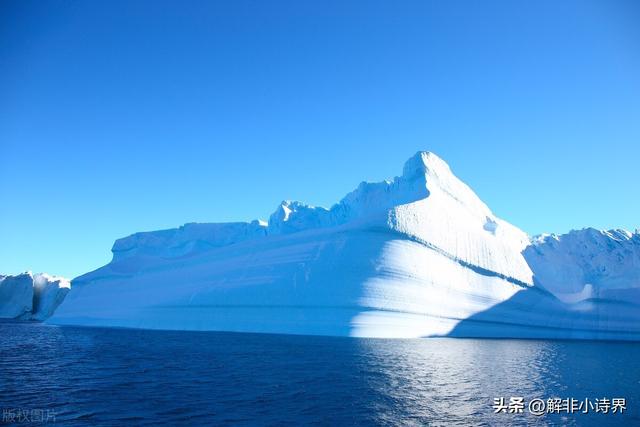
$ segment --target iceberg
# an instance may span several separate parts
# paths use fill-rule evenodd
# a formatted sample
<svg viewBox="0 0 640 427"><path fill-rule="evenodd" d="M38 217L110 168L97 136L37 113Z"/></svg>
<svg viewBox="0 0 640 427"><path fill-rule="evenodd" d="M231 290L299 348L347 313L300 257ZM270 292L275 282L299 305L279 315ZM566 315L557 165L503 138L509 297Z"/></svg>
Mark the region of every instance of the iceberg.
<svg viewBox="0 0 640 427"><path fill-rule="evenodd" d="M623 312L623 324L594 317L588 305L603 287L619 294L620 303L637 304L632 297L640 283L626 280L638 276L638 264L631 257L605 285L587 271L579 277L582 259L588 264L589 256L567 255L567 249L547 248L545 237L530 239L522 230L495 216L467 185L457 178L446 163L432 152L418 152L406 162L401 175L390 181L361 184L330 209L284 200L266 222L211 224L187 224L179 228L134 234L114 242L112 262L75 279L68 296L48 322L53 324L130 327L135 328L309 334L396 338L440 336L551 336L638 339L637 306ZM573 281L555 280L559 270ZM576 335L572 323L580 323L580 334ZM601 310L601 305L592 303L591 309ZM548 265L546 258L551 258L556 264ZM582 285L578 277L590 279ZM578 244L568 246L578 251Z"/></svg>
<svg viewBox="0 0 640 427"><path fill-rule="evenodd" d="M0 318L24 318L30 315L32 306L34 293L33 288L33 279L30 274L27 273L14 276L0 276Z"/></svg>
<svg viewBox="0 0 640 427"><path fill-rule="evenodd" d="M51 316L58 306L62 303L70 288L70 283L67 279L42 273L33 275L30 271L14 276L0 276L0 318L27 320L44 320Z"/></svg>

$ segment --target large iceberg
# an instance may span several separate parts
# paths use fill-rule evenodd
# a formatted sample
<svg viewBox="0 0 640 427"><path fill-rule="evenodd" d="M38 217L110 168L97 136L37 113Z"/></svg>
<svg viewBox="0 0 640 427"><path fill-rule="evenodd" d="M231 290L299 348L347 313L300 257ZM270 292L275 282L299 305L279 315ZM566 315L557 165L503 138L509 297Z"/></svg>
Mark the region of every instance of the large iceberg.
<svg viewBox="0 0 640 427"><path fill-rule="evenodd" d="M70 282L65 278L49 275L45 273L35 274L29 272L13 276L0 276L0 318L5 318L27 320L44 320L50 316L62 302L70 289Z"/></svg>
<svg viewBox="0 0 640 427"><path fill-rule="evenodd" d="M623 337L611 322L591 321L586 308L576 309L563 293L574 294L574 282L567 290L547 277L555 275L535 261L532 253L547 253L542 239L533 243L524 232L495 216L467 185L458 179L443 160L430 152L420 152L407 161L400 177L379 183L362 183L330 209L285 200L266 222L215 224L188 224L177 229L140 233L115 241L111 263L75 279L70 293L51 319L50 323L148 328L340 335L371 337L480 336L504 336L515 332L519 336L574 336L570 325L578 318L589 319L581 336L635 338L639 328L629 319ZM511 309L510 301L519 301L525 294L542 318L545 309L558 324L531 324L531 312ZM505 307L511 318L494 320L494 310ZM639 283L624 283L628 289ZM520 330L512 325L527 325Z"/></svg>

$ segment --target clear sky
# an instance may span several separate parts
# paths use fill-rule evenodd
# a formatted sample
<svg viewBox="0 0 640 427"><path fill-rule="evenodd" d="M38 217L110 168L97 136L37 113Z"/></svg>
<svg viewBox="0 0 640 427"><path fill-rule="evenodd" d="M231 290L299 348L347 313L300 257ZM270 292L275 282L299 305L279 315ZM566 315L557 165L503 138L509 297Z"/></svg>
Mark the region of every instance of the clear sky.
<svg viewBox="0 0 640 427"><path fill-rule="evenodd" d="M184 223L266 219L283 198L329 207L363 180L376 181L399 175L404 161L418 150L435 151L500 216L532 234L583 228L640 227L640 2L634 1L332 1L54 1L4 0L0 6L0 272L43 271L73 277L109 262L112 241L137 231L175 227Z"/></svg>

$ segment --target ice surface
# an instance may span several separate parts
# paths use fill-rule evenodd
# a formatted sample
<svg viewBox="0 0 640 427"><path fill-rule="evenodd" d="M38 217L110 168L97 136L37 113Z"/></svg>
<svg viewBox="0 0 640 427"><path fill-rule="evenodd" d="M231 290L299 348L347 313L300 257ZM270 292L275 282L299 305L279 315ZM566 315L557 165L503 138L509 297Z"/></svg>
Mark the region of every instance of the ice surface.
<svg viewBox="0 0 640 427"><path fill-rule="evenodd" d="M565 237L539 238L532 243L524 232L495 216L467 185L457 178L446 163L431 152L419 152L405 163L402 174L390 181L362 184L329 209L284 200L266 223L191 224L175 229L135 234L115 242L112 263L74 279L72 290L51 319L50 323L170 329L211 330L388 337L459 336L539 336L618 337L636 340L637 326L632 325L637 306L612 314L600 304L593 305L592 298L605 288L624 301L635 298L638 273L637 254L615 268L606 263L617 261L618 252L603 260L610 272L606 284L591 269L601 268L588 262L594 254L580 253L578 242L558 251L547 247L546 238L560 243ZM637 239L634 235L609 232L600 243L604 246ZM592 308L612 316L607 319L593 314ZM546 258L552 258L556 264L547 265ZM580 334L575 334L574 324L579 326Z"/></svg>

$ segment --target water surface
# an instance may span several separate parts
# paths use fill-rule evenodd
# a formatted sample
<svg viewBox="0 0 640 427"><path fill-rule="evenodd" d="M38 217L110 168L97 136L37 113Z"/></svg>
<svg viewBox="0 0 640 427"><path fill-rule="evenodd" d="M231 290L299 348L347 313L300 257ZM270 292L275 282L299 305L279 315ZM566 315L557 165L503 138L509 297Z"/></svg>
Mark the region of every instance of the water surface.
<svg viewBox="0 0 640 427"><path fill-rule="evenodd" d="M17 409L50 411L59 425L179 425L183 424L244 425L576 425L640 425L638 402L640 398L640 343L617 342L518 340L434 339L388 340L300 336L61 327L30 323L2 322L0 326L0 408L6 413ZM563 414L543 415L494 413L494 397L536 398L626 398L628 410L621 414Z"/></svg>

